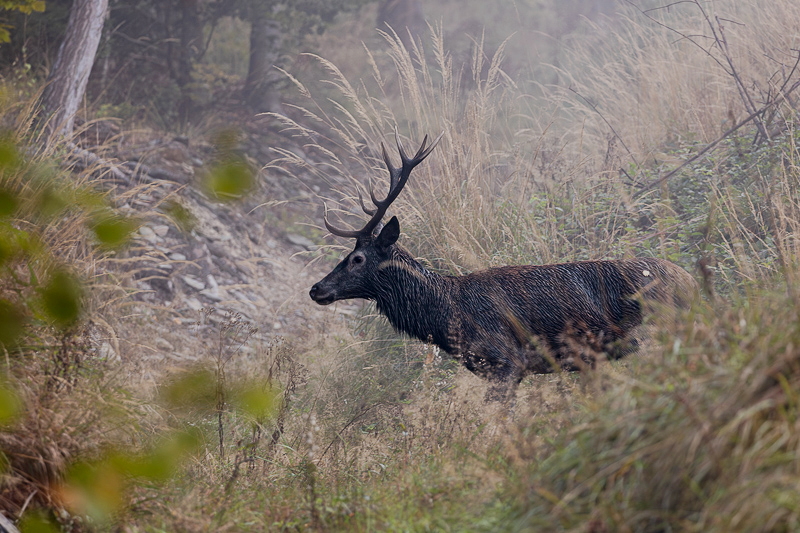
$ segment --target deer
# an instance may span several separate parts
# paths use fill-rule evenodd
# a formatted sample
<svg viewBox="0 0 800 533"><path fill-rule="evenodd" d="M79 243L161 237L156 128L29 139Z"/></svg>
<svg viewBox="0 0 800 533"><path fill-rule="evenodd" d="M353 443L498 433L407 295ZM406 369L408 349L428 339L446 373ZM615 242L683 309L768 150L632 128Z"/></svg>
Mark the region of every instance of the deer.
<svg viewBox="0 0 800 533"><path fill-rule="evenodd" d="M517 387L526 375L593 368L599 359L617 360L639 349L633 330L642 324L646 314L689 307L698 292L698 284L688 272L672 262L658 258L598 260L539 265L501 266L458 276L444 275L427 269L397 242L401 234L397 216L382 224L387 211L406 185L412 170L431 154L444 132L429 145L427 134L414 157L409 157L395 131L401 166L395 168L382 142L380 150L389 173L389 193L380 201L370 184L369 193L374 209L367 206L359 188L359 204L370 219L360 230L341 230L330 223L325 207L324 225L332 235L356 240L354 249L326 276L311 287L309 294L315 303L326 306L337 301L358 298L371 300L397 331L436 346L460 362L473 373L491 382L485 400L508 401L515 397Z"/></svg>

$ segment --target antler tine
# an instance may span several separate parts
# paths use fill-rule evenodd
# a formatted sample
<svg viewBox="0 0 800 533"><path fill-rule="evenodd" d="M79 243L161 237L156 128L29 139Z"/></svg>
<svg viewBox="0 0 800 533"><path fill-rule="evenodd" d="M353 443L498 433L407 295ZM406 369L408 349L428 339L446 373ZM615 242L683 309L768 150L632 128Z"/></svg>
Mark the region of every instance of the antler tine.
<svg viewBox="0 0 800 533"><path fill-rule="evenodd" d="M434 149L438 144L445 134L443 130L438 137L423 151L423 148L427 139L427 134L421 147L415 156L415 160L419 158L419 161L424 160Z"/></svg>
<svg viewBox="0 0 800 533"><path fill-rule="evenodd" d="M421 160L420 156L424 152L429 138L427 134L424 137L422 142L419 148L412 161Z"/></svg>
<svg viewBox="0 0 800 533"><path fill-rule="evenodd" d="M389 157L387 151L383 142L381 142L381 146L383 158L389 172L390 176L390 180L389 193L396 186L398 178L399 178L400 170L393 166ZM377 206L377 201L374 195L372 195L373 201ZM372 194L372 190L370 190L371 194Z"/></svg>
<svg viewBox="0 0 800 533"><path fill-rule="evenodd" d="M396 142L401 158L404 167L409 159L404 149L404 148L400 139L398 130L395 125L395 136ZM424 146L427 140L427 134L422 142L422 146Z"/></svg>
<svg viewBox="0 0 800 533"><path fill-rule="evenodd" d="M363 211L367 214L371 216L376 213L377 209L372 209L367 207L364 202L362 193L360 189L358 189L359 202L361 206ZM374 203L375 199L371 184L370 185L369 191Z"/></svg>
<svg viewBox="0 0 800 533"><path fill-rule="evenodd" d="M425 136L417 152L412 159L408 157L400 140L398 133L396 128L395 132L397 145L403 162L403 166L411 166L412 168L418 164L428 156L438 144L444 135L444 130L429 146L427 143L429 138L427 134Z"/></svg>
<svg viewBox="0 0 800 533"><path fill-rule="evenodd" d="M329 232L334 235L341 237L350 238L356 238L361 235L361 230L342 230L335 227L330 223L327 217L328 209L327 204L324 204L324 213L323 217L324 223Z"/></svg>
<svg viewBox="0 0 800 533"><path fill-rule="evenodd" d="M388 194L382 201L376 198L374 189L370 182L368 190L375 209L368 208L365 204L363 196L360 189L358 190L359 202L364 212L372 217L361 230L353 231L335 228L327 219L327 204L325 208L324 221L326 227L331 234L343 237L356 238L371 234L379 225L388 208L392 204L404 187L414 167L427 157L431 153L443 136L444 132L437 137L434 142L428 145L428 135L425 136L418 150L413 158L409 158L400 140L397 128L395 128L396 141L403 165L399 168L392 165L384 143L381 143L382 155L390 175L390 182Z"/></svg>
<svg viewBox="0 0 800 533"><path fill-rule="evenodd" d="M374 205L378 208L380 207L380 202L375 195L374 189L371 183L370 182L369 191L370 197ZM391 190L391 183L390 185L390 192Z"/></svg>
<svg viewBox="0 0 800 533"><path fill-rule="evenodd" d="M381 144L382 156L386 165L390 172L392 174L395 169L392 164L386 149L385 145L382 141Z"/></svg>

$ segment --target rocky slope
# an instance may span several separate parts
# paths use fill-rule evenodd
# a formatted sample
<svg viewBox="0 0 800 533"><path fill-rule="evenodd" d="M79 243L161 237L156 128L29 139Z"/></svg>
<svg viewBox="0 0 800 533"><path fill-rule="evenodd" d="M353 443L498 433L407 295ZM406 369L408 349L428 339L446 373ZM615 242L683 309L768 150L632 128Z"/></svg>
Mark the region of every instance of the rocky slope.
<svg viewBox="0 0 800 533"><path fill-rule="evenodd" d="M106 157L97 172L112 189L112 196L122 211L144 220L130 244L112 263L111 276L127 287L129 296L109 307L110 311L96 320L101 353L108 358L119 358L157 373L160 367L194 361L207 355L214 348L219 329L227 314L236 313L260 329L255 338L265 342L279 334L300 347L320 341L320 334L345 333L344 321L359 311L360 301L322 308L308 298L308 289L332 267L332 255L321 250L324 232L312 228L321 222L321 201L316 194L326 186L262 168L274 154L269 147L279 145L301 154L303 148L273 130L266 119L247 122L240 137L242 148L252 167L259 168L257 189L244 200L224 203L209 197L197 183L214 156L214 148L208 141L164 135L114 136L115 142L104 147ZM116 162L112 172L105 163ZM88 146L89 151L95 153L99 146Z"/></svg>

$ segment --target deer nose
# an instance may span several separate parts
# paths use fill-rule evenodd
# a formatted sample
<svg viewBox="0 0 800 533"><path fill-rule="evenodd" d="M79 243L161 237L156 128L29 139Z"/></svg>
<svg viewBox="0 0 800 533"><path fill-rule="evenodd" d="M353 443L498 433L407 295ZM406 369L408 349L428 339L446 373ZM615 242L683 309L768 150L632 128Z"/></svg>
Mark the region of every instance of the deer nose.
<svg viewBox="0 0 800 533"><path fill-rule="evenodd" d="M318 284L316 284L310 289L309 293L309 297L310 296L312 300L315 300L315 297L318 291Z"/></svg>

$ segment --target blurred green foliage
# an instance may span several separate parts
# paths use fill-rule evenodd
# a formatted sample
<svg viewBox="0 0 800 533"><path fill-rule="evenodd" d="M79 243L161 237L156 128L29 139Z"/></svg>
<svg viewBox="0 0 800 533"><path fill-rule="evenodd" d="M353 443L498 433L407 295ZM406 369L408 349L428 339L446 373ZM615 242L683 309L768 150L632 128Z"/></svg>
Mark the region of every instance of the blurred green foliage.
<svg viewBox="0 0 800 533"><path fill-rule="evenodd" d="M68 470L61 492L69 510L79 515L90 517L96 524L107 524L128 503L128 492L134 483L160 484L167 480L175 474L185 458L197 450L202 440L197 430L176 431L161 437L149 451L125 450L114 450L106 452L99 460L75 463Z"/></svg>
<svg viewBox="0 0 800 533"><path fill-rule="evenodd" d="M40 291L43 310L47 318L53 321L57 327L64 329L73 325L79 319L82 307L83 291L80 281L72 274L66 270L60 269L52 273L51 277Z"/></svg>
<svg viewBox="0 0 800 533"><path fill-rule="evenodd" d="M251 379L237 385L233 388L231 402L232 406L239 412L251 419L257 422L261 423L273 417L280 407L283 392L267 380L259 380Z"/></svg>
<svg viewBox="0 0 800 533"><path fill-rule="evenodd" d="M243 154L237 148L238 134L232 130L226 130L217 135L214 142L218 150L217 162L211 168L203 182L205 189L214 197L221 200L229 200L241 198L254 188L256 175L254 170Z"/></svg>
<svg viewBox="0 0 800 533"><path fill-rule="evenodd" d="M9 385L4 378L0 374L0 427L14 420L19 413L22 407L21 400L17 394Z"/></svg>
<svg viewBox="0 0 800 533"><path fill-rule="evenodd" d="M197 220L190 210L180 203L169 199L164 205L164 211L182 232L189 233L196 226Z"/></svg>
<svg viewBox="0 0 800 533"><path fill-rule="evenodd" d="M116 213L111 210L105 209L93 215L90 226L100 244L105 247L115 248L125 244L136 229L138 225L134 220Z"/></svg>
<svg viewBox="0 0 800 533"><path fill-rule="evenodd" d="M0 10L7 11L16 11L28 15L34 12L42 12L46 9L44 0L0 0ZM14 27L7 22L3 21L0 24L0 43L8 43L11 39L11 31Z"/></svg>
<svg viewBox="0 0 800 533"><path fill-rule="evenodd" d="M136 220L122 215L109 207L101 194L85 186L77 184L72 176L61 171L48 160L39 156L27 157L19 148L21 142L10 132L0 133L0 345L8 349L18 346L32 320L50 324L62 330L72 327L80 320L85 294L79 274L71 267L67 267L59 257L61 235L72 232L90 237L99 248L106 250L123 246L137 226Z"/></svg>
<svg viewBox="0 0 800 533"><path fill-rule="evenodd" d="M31 512L26 513L19 524L19 529L21 533L57 533L62 531L55 522L42 512L36 510Z"/></svg>
<svg viewBox="0 0 800 533"><path fill-rule="evenodd" d="M212 414L220 408L220 394L224 398L230 398L230 404L237 412L257 421L263 421L271 418L280 407L282 391L276 388L268 381L251 378L243 380L235 380L228 383L221 381L217 373L201 366L177 374L162 388L160 396L162 404L171 410L204 414Z"/></svg>
<svg viewBox="0 0 800 533"><path fill-rule="evenodd" d="M211 170L205 182L206 188L212 195L221 200L226 200L237 199L242 197L253 188L255 181L254 172L245 161L232 159L228 159L214 166Z"/></svg>
<svg viewBox="0 0 800 533"><path fill-rule="evenodd" d="M217 404L216 378L214 372L201 366L178 374L160 391L161 402L170 409L188 410L206 412L213 412Z"/></svg>
<svg viewBox="0 0 800 533"><path fill-rule="evenodd" d="M23 309L11 302L6 300L0 299L0 345L8 349L16 346L23 333L23 330L27 320Z"/></svg>

